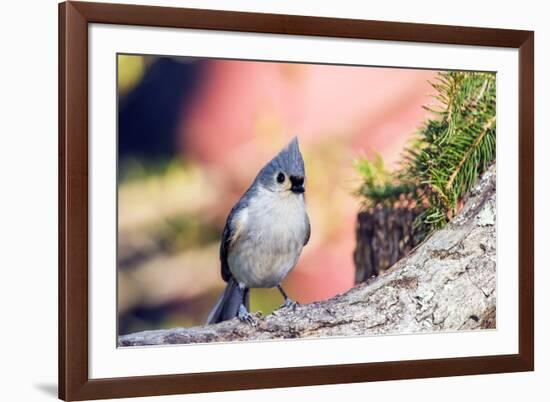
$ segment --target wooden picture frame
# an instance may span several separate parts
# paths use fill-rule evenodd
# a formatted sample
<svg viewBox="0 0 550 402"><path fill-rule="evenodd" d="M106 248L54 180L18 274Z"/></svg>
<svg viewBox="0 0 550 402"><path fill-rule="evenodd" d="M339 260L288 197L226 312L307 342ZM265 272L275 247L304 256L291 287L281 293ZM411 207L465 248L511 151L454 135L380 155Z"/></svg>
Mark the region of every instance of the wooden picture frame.
<svg viewBox="0 0 550 402"><path fill-rule="evenodd" d="M59 4L59 398L72 400L159 395L374 381L526 371L534 370L534 79L534 32L526 31L328 18L145 6L72 2ZM519 354L507 355L285 368L205 373L98 379L90 379L88 371L88 128L88 27L91 23L233 31L379 40L503 47L519 49L519 262Z"/></svg>

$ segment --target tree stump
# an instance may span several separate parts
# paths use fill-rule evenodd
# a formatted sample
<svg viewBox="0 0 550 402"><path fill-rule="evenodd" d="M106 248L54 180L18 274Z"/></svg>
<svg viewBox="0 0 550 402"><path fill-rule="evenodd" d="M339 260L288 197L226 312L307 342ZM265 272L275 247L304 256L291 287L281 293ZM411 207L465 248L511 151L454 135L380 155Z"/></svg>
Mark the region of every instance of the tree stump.
<svg viewBox="0 0 550 402"><path fill-rule="evenodd" d="M399 205L395 207L379 206L362 211L357 215L356 234L356 247L354 251L354 261L356 269L355 280L356 284L364 282L373 276L377 276L409 253L423 238L422 232L414 227L415 219L421 214L421 209L415 206Z"/></svg>

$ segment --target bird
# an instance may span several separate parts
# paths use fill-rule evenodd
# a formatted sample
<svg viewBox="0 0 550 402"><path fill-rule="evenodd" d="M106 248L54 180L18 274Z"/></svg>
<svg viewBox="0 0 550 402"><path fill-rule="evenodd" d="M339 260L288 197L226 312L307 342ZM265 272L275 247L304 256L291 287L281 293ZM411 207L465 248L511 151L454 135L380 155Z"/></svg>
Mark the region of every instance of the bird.
<svg viewBox="0 0 550 402"><path fill-rule="evenodd" d="M280 284L297 263L303 248L309 241L311 230L305 202L305 168L297 137L294 137L278 154L261 169L248 189L230 211L223 230L220 248L221 276L227 284L207 318L207 324L212 324L236 318L242 321L255 325L255 318L249 311L249 289L254 288L272 288L277 287L284 299L284 303L281 308L295 308L298 304L289 297Z"/></svg>

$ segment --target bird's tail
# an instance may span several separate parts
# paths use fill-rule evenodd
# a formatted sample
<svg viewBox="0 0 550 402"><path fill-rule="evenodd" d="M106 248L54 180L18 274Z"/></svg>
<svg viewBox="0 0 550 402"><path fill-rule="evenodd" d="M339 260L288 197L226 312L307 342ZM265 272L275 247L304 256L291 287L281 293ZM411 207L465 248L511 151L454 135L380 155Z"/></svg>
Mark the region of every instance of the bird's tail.
<svg viewBox="0 0 550 402"><path fill-rule="evenodd" d="M242 294L236 281L232 278L230 278L224 291L219 298L207 318L207 324L213 324L232 319L238 315L239 308L242 301ZM248 293L245 300L245 305L248 310L249 300Z"/></svg>

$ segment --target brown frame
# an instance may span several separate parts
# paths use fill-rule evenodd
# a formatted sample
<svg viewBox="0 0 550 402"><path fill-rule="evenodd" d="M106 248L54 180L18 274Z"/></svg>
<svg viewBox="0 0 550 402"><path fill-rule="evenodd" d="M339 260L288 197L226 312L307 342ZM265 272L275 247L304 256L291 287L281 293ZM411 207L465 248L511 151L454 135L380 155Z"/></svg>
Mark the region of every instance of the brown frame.
<svg viewBox="0 0 550 402"><path fill-rule="evenodd" d="M526 31L373 21L206 10L97 3L67 2L59 5L59 398L73 400L158 395L328 384L525 371L534 370L534 111L534 32ZM519 262L519 354L508 355L286 368L189 374L97 379L89 379L88 374L88 87L88 27L89 23L100 23L318 36L519 48Z"/></svg>

